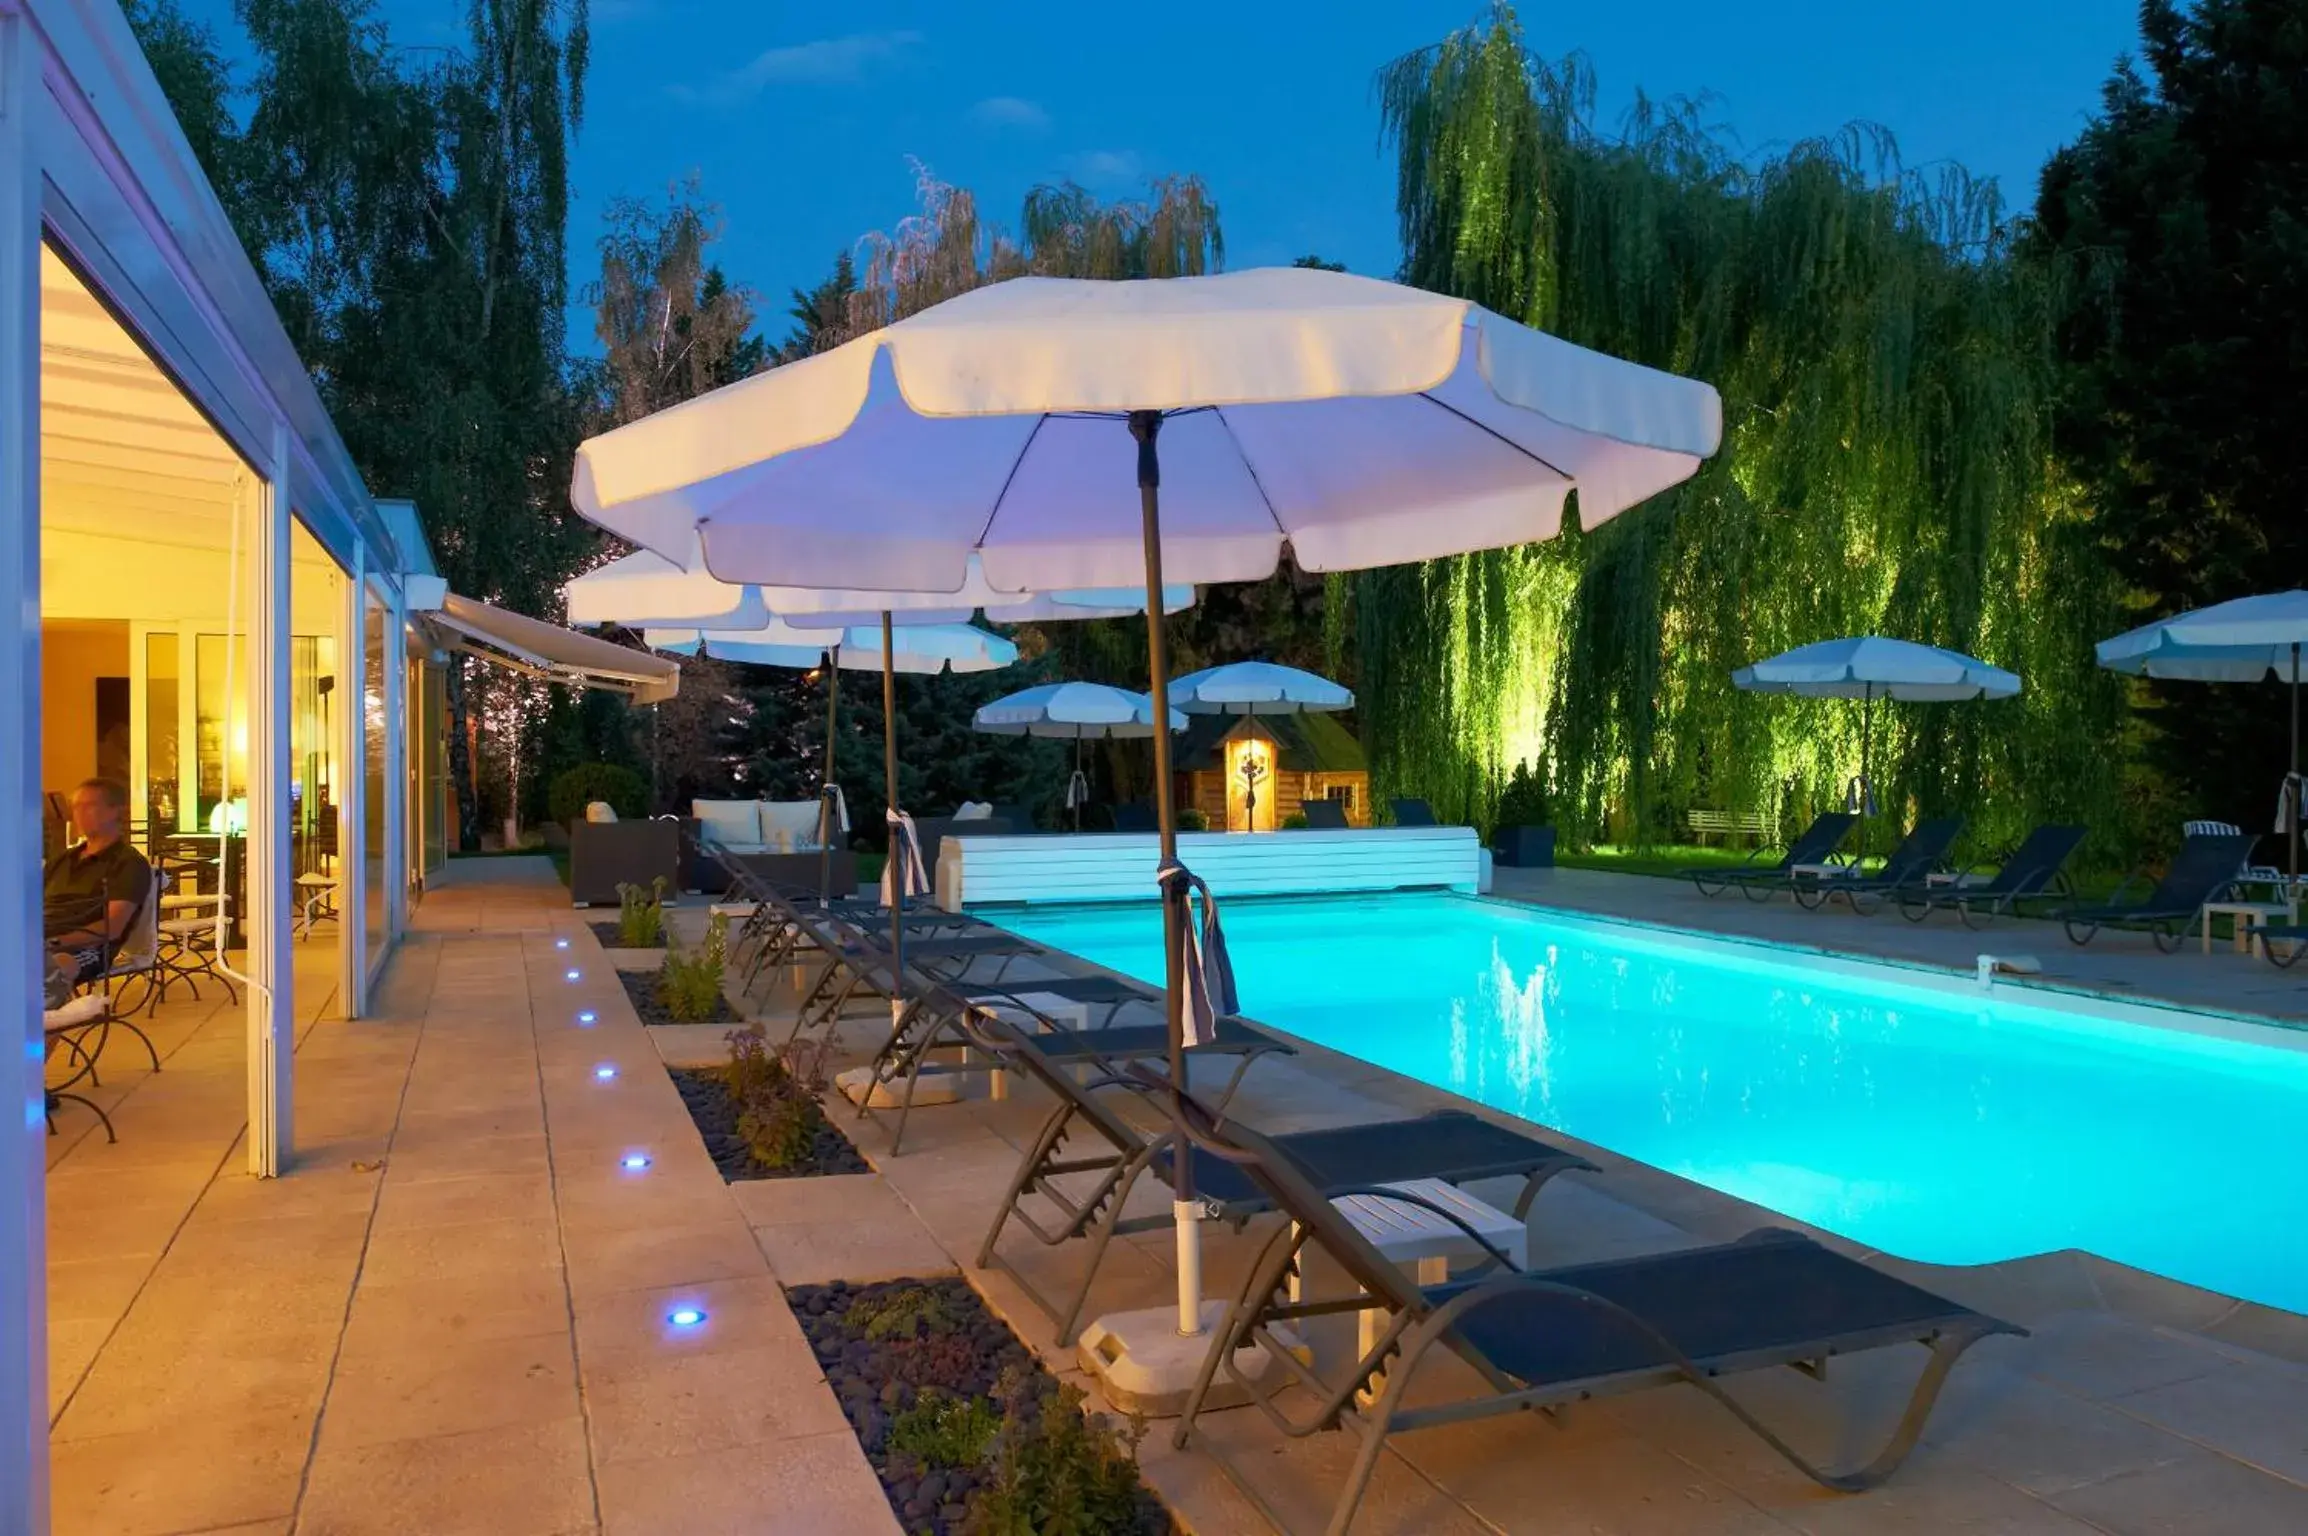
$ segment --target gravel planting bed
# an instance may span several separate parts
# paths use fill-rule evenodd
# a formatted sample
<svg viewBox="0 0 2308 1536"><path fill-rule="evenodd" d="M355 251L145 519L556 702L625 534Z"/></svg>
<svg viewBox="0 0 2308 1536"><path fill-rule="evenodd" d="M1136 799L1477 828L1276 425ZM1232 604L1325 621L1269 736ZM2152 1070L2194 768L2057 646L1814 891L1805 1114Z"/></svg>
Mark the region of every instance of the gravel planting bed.
<svg viewBox="0 0 2308 1536"><path fill-rule="evenodd" d="M962 1536L972 1528L972 1498L984 1499L1038 1458L1032 1448L1021 1458L1006 1459L1005 1451L1045 1413L1073 1413L1033 1355L960 1278L790 1287L787 1297L907 1536ZM1094 1529L1117 1536L1169 1536L1177 1527L1125 1460L1092 1506L1099 1514L1093 1525L1078 1524L1088 1510L1074 1509L1065 1529ZM926 1414L945 1409L937 1447L924 1453Z"/></svg>
<svg viewBox="0 0 2308 1536"><path fill-rule="evenodd" d="M656 944L634 945L626 941L618 923L613 921L594 921L587 925L602 946L607 949L630 949L634 948L661 949L665 947L662 933Z"/></svg>
<svg viewBox="0 0 2308 1536"><path fill-rule="evenodd" d="M703 1019L675 1019L658 998L659 972L618 970L617 974L642 1022L646 1025L666 1025L712 1023L737 1023L744 1022L725 997L716 997L713 1015Z"/></svg>
<svg viewBox="0 0 2308 1536"><path fill-rule="evenodd" d="M813 1099L803 1107L812 1124L809 1156L789 1165L773 1166L760 1162L738 1131L738 1106L722 1068L671 1068L671 1076L709 1152L726 1181L865 1173L873 1171L844 1133L828 1119Z"/></svg>

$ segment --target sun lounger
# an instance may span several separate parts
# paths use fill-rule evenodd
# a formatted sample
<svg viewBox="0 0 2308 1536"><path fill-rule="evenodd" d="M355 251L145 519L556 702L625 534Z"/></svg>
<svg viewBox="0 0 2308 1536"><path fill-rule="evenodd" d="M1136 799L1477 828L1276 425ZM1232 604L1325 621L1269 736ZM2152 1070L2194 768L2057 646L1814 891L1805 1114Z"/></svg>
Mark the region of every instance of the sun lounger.
<svg viewBox="0 0 2308 1536"><path fill-rule="evenodd" d="M1394 1190L1356 1191L1404 1201L1462 1227L1495 1269L1437 1286L1421 1286L1381 1255L1331 1202L1339 1195L1288 1143L1216 1121L1189 1104L1191 1136L1287 1217L1251 1267L1214 1338L1173 1440L1181 1450L1194 1444L1203 1405L1221 1372L1285 1435L1296 1439L1340 1427L1360 1436L1359 1452L1340 1489L1327 1532L1345 1536L1389 1435L1683 1382L1710 1396L1799 1471L1830 1489L1857 1493L1889 1478L1911 1450L1954 1363L1979 1338L2022 1330L1924 1291L1796 1233L1764 1229L1736 1242L1524 1273L1450 1212ZM1831 1472L1805 1456L1717 1384L1724 1375L1789 1367L1820 1375L1828 1358L1911 1342L1930 1350L1905 1412L1881 1452L1852 1472ZM1314 1318L1375 1307L1393 1314L1346 1372L1325 1376L1300 1358L1276 1332ZM1409 1389L1423 1359L1439 1346L1462 1358L1487 1382L1470 1396L1440 1397L1429 1372L1413 1407ZM1318 1298L1292 1292L1307 1247L1320 1247L1343 1269L1352 1291ZM1225 1458L1222 1429L1198 1442L1256 1504L1259 1497ZM1272 1363L1262 1379L1236 1369L1239 1350L1262 1345Z"/></svg>
<svg viewBox="0 0 2308 1536"><path fill-rule="evenodd" d="M1692 881L1700 893L1710 898L1736 886L1753 900L1764 900L1777 891L1794 889L1801 870L1827 865L1859 819L1853 814L1838 812L1822 813L1772 864L1760 862L1764 849L1757 850L1740 866L1704 866L1685 869L1679 873Z"/></svg>
<svg viewBox="0 0 2308 1536"><path fill-rule="evenodd" d="M1796 870L1793 889L1796 901L1814 910L1841 894L1857 912L1872 913L1885 897L1912 887L1927 887L1929 876L1940 869L1965 822L1959 817L1920 820L1874 873L1865 873L1856 865L1833 866L1830 874Z"/></svg>
<svg viewBox="0 0 2308 1536"><path fill-rule="evenodd" d="M1300 806L1307 830L1345 830L1350 828L1342 802L1326 797L1305 799Z"/></svg>
<svg viewBox="0 0 2308 1536"><path fill-rule="evenodd" d="M2189 836L2165 873L2138 901L2127 903L2123 896L2135 883L2147 884L2144 873L2129 874L2107 903L2067 908L2057 913L2072 943L2087 944L2102 926L2146 927L2160 950L2176 951L2205 904L2217 899L2233 886L2257 839L2247 834Z"/></svg>
<svg viewBox="0 0 2308 1536"><path fill-rule="evenodd" d="M1394 824L1399 827L1432 827L1438 824L1429 803L1422 799L1397 797L1391 800L1391 808Z"/></svg>
<svg viewBox="0 0 2308 1536"><path fill-rule="evenodd" d="M2065 864L2089 832L2083 825L2048 824L2036 827L1991 877L1967 875L1944 885L1905 886L1895 893L1903 916L1918 923L1938 910L1954 910L1968 927L1982 927L1998 915L2014 915L2025 901L2067 895Z"/></svg>
<svg viewBox="0 0 2308 1536"><path fill-rule="evenodd" d="M1102 1258L1114 1237L1172 1226L1170 1208L1144 1216L1124 1215L1133 1190L1145 1175L1171 1184L1175 1155L1169 1131L1142 1131L1116 1111L1117 1095L1139 1095L1150 1113L1168 1115L1172 1094L1168 1084L1141 1069L1079 1084L1041 1049L1036 1038L1003 1021L976 1014L969 1025L975 1042L1048 1090L1058 1102L1024 1155L977 1257L978 1268L1004 1267L1057 1325L1059 1343L1071 1345ZM1340 1191L1416 1179L1439 1179L1455 1185L1492 1178L1519 1178L1525 1181L1513 1213L1522 1218L1540 1188L1557 1173L1594 1166L1573 1153L1466 1113L1444 1112L1411 1119L1295 1133L1278 1139L1318 1187ZM1089 1247L1080 1282L1066 1299L1049 1300L999 1254L999 1239L1014 1222L1047 1248L1086 1238ZM1270 1194L1231 1163L1193 1151L1196 1195L1208 1219L1237 1227L1274 1208ZM1023 1205L1029 1194L1055 1209L1055 1222L1035 1218Z"/></svg>
<svg viewBox="0 0 2308 1536"><path fill-rule="evenodd" d="M2259 931L2262 952L2278 969L2289 969L2304 953L2308 953L2308 926L2293 924L2263 926Z"/></svg>
<svg viewBox="0 0 2308 1536"><path fill-rule="evenodd" d="M856 1096L860 1118L872 1115L874 1090L887 1086L898 1090L899 1109L889 1154L898 1155L920 1078L926 1075L984 1071L982 1064L936 1062L937 1051L973 1048L969 1014L995 1010L1015 1020L1020 1014L1035 1022L1034 1046L1054 1065L1091 1066L1113 1072L1133 1061L1166 1061L1170 1039L1167 1020L1118 1025L1112 1022L1119 1007L1132 1002L1160 1006L1162 993L1113 977L1035 979L989 984L926 982L871 1064L871 1075ZM1253 1063L1267 1055L1295 1053L1292 1046L1233 1017L1219 1019L1214 1037L1193 1048L1192 1057L1230 1059L1236 1064L1213 1101L1221 1113ZM1039 999L1109 1003L1105 1024L1075 1029L1036 1004Z"/></svg>

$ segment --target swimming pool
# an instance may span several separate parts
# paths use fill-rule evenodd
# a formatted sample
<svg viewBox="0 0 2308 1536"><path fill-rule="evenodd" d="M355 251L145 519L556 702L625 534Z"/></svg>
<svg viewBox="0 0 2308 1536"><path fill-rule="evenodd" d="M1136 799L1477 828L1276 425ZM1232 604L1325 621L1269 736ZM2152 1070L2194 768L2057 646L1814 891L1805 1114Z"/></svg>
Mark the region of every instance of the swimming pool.
<svg viewBox="0 0 2308 1536"><path fill-rule="evenodd" d="M1913 1261L1969 1265L2074 1247L2198 1286L2308 1312L2308 1055L2283 1031L2222 1022L2224 1035L2180 1030L1904 979L1897 968L1826 961L1786 947L1719 941L1460 896L1410 895L1231 901L1224 919L1247 1016ZM1125 973L1160 982L1160 921L1151 905L1034 908L988 914L1020 932Z"/></svg>

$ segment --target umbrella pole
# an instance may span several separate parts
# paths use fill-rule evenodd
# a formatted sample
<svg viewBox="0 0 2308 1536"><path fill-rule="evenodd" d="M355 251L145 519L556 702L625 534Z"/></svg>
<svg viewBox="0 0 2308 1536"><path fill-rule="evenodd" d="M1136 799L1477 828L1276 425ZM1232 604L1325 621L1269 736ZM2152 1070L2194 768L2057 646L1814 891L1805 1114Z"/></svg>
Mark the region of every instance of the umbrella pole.
<svg viewBox="0 0 2308 1536"><path fill-rule="evenodd" d="M1162 416L1156 411L1132 411L1128 423L1139 447L1137 473L1141 496L1152 713L1154 721L1154 795L1158 824L1160 865L1166 870L1177 862L1177 829L1173 797L1171 744L1166 726L1169 710L1159 511L1159 464L1156 442ZM1192 1158L1182 1102L1174 1101L1174 1210L1178 1267L1178 1335L1191 1338L1202 1333L1200 1256ZM1187 1082L1183 1044L1185 893L1184 883L1168 882L1162 890L1169 1072L1174 1092L1183 1093Z"/></svg>
<svg viewBox="0 0 2308 1536"><path fill-rule="evenodd" d="M839 665L839 644L827 650L825 662L827 670L826 733L821 791L820 839L821 843L821 907L830 903L833 856L832 842L836 834L836 820L832 793L836 780L836 738Z"/></svg>
<svg viewBox="0 0 2308 1536"><path fill-rule="evenodd" d="M2300 771L2300 643L2295 641L2291 647L2290 729L2290 764L2286 792L2290 880L2286 892L2289 921L2297 922L2301 840L2300 835L2299 777Z"/></svg>
<svg viewBox="0 0 2308 1536"><path fill-rule="evenodd" d="M1080 794L1072 780L1069 784L1068 797L1071 802L1073 830L1079 832L1081 826L1082 800L1087 795L1087 780L1083 770L1084 758L1084 736L1081 726L1076 727L1076 751L1074 757L1074 777L1080 781Z"/></svg>
<svg viewBox="0 0 2308 1536"><path fill-rule="evenodd" d="M889 851L884 860L890 883L890 933L893 974L891 1004L893 1024L902 1016L904 984L903 917L909 868L891 861L898 859L904 839L899 817L898 770L895 717L894 627L889 609L880 613L883 662L883 702L885 718L885 789L886 817L889 824Z"/></svg>
<svg viewBox="0 0 2308 1536"><path fill-rule="evenodd" d="M1870 824L1869 820L1872 807L1871 760L1872 681L1865 684L1863 699L1862 765L1859 802L1860 828L1858 863L1863 870Z"/></svg>

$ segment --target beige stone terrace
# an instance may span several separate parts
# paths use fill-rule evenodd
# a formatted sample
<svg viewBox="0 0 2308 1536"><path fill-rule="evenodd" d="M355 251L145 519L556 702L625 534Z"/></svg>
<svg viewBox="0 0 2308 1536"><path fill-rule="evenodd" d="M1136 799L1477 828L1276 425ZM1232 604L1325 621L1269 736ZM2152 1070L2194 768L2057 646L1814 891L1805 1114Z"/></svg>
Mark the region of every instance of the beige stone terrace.
<svg viewBox="0 0 2308 1536"><path fill-rule="evenodd" d="M1026 1093L917 1112L902 1158L865 1128L870 1175L724 1185L658 1062L713 1055L718 1031L646 1031L545 865L486 860L429 896L370 1022L316 1021L298 1049L298 1166L270 1184L240 1174L238 1027L190 1027L157 1077L123 1070L117 1148L83 1136L61 1151L50 1181L56 1528L61 1533L489 1533L895 1532L897 1527L783 1299L781 1284L962 1270L1059 1371L1072 1367L1008 1278L966 1267L1041 1105ZM1960 1367L1922 1448L1890 1487L1855 1499L1820 1493L1695 1393L1679 1387L1579 1409L1559 1428L1525 1418L1422 1432L1393 1442L1355 1529L1375 1533L2184 1532L2200 1536L2308 1530L2308 1345L2292 1320L2174 1301L2105 1267L2053 1260L1924 1278L2035 1329L2029 1340L1989 1340ZM1658 1173L1602 1156L1602 1175L1555 1181L1532 1209L1534 1263L1639 1251L1733 1235L1766 1216ZM1246 1118L1278 1130L1418 1112L1441 1096L1345 1059L1312 1053L1256 1067L1237 1104ZM1813 1451L1855 1447L1881 1426L1919 1357L1853 1361L1818 1384L1789 1372L1736 1387ZM1319 1529L1351 1448L1337 1435L1286 1446L1241 1411L1208 1422L1293 1530ZM1142 1449L1147 1476L1198 1533L1267 1529L1199 1451L1173 1452L1160 1425ZM1118 1244L1093 1297L1096 1309L1156 1303L1170 1290L1166 1236ZM1243 1240L1209 1245L1214 1289L1245 1259ZM678 1304L708 1312L694 1331L666 1324Z"/></svg>

